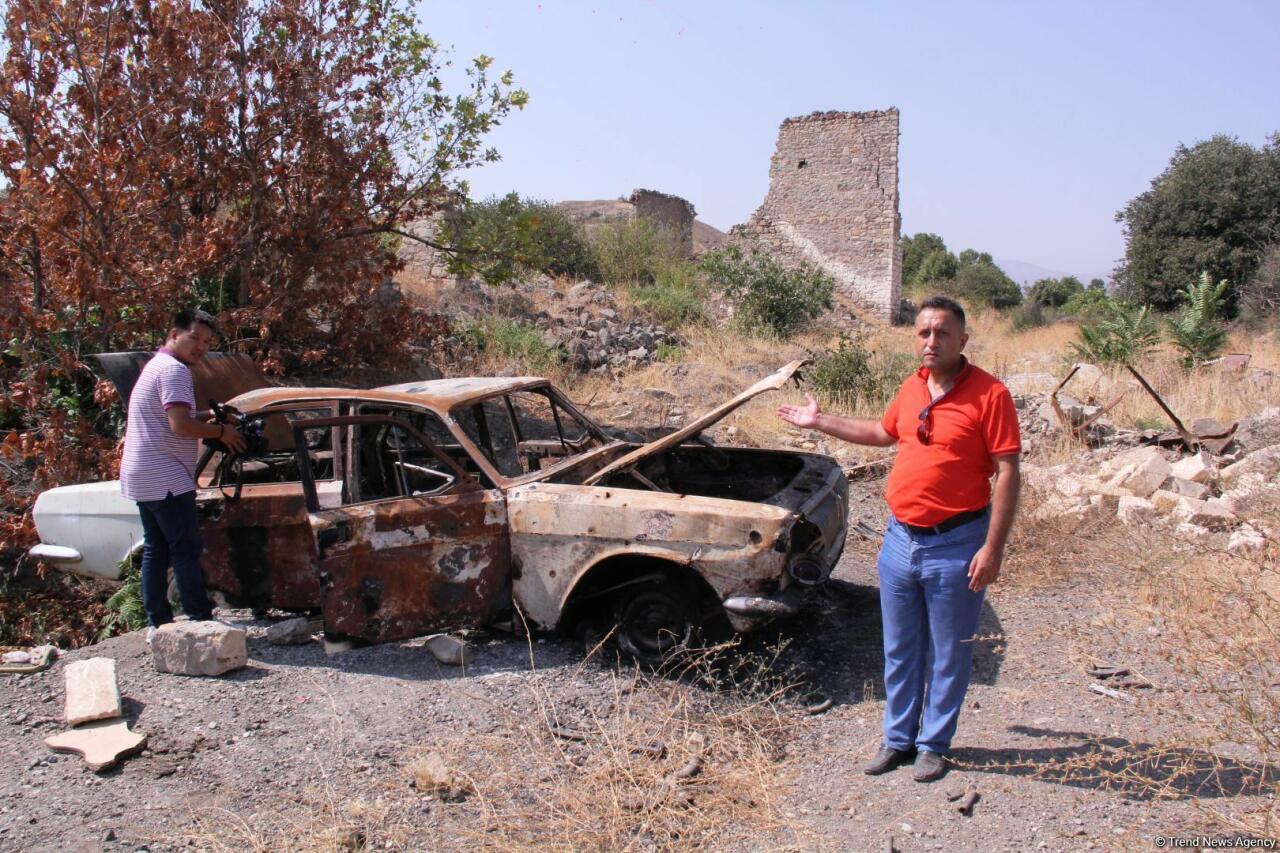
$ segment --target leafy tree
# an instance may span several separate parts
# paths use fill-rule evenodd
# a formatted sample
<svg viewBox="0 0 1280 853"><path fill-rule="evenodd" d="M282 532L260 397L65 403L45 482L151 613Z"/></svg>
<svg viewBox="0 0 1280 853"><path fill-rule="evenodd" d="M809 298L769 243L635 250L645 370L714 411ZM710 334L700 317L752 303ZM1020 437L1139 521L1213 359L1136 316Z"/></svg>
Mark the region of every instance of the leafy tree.
<svg viewBox="0 0 1280 853"><path fill-rule="evenodd" d="M580 228L562 210L547 202L521 198L514 192L500 198L495 196L481 202L468 202L447 216L445 229L452 254L448 258L448 268L456 274L479 274L488 284L502 284L532 272L587 278L596 274L590 246Z"/></svg>
<svg viewBox="0 0 1280 853"><path fill-rule="evenodd" d="M730 298L738 300L740 315L749 325L762 329L780 338L788 338L802 326L833 306L834 280L823 272L807 265L796 268L783 267L769 254L754 247L745 255L739 246L732 244L702 257L701 266L708 278Z"/></svg>
<svg viewBox="0 0 1280 853"><path fill-rule="evenodd" d="M1095 324L1081 324L1078 330L1079 340L1071 343L1072 349L1080 358L1099 365L1120 366L1133 363L1145 357L1159 343L1159 330L1148 306L1137 307L1123 300L1107 300L1104 316Z"/></svg>
<svg viewBox="0 0 1280 853"><path fill-rule="evenodd" d="M1059 279L1047 278L1036 281L1029 290L1027 295L1030 300L1042 306L1053 307L1060 307L1066 304L1072 296L1084 292L1084 286L1075 276L1067 276Z"/></svg>
<svg viewBox="0 0 1280 853"><path fill-rule="evenodd" d="M957 259L959 268L962 269L969 267L980 266L995 266L994 260L990 254L971 249L965 249L959 255Z"/></svg>
<svg viewBox="0 0 1280 853"><path fill-rule="evenodd" d="M1241 291L1241 314L1247 322L1254 323L1264 318L1274 317L1280 314L1280 242L1269 247L1264 254L1254 275Z"/></svg>
<svg viewBox="0 0 1280 853"><path fill-rule="evenodd" d="M1189 284L1185 292L1186 304L1168 323L1170 340L1183 354L1181 362L1184 369L1190 370L1220 354L1227 341L1227 330L1217 319L1229 283L1225 279L1214 285L1206 272L1202 272L1196 282Z"/></svg>
<svg viewBox="0 0 1280 853"><path fill-rule="evenodd" d="M260 0L226 3L135 3L130 0L11 0L4 10L0 99L0 176L8 190L0 200L0 339L10 343L0 373L0 417L16 427L5 447L36 459L38 486L114 474L116 434L110 386L97 384L83 360L91 352L154 346L175 307L196 301L229 306L221 326L269 371L289 366L403 362L406 344L428 341L431 318L378 296L400 265L395 242L415 238L411 225L454 203L464 193L458 170L497 157L482 141L488 130L527 99L506 73L494 80L488 56L466 66L460 91L447 92L442 76L448 60L419 28L409 0ZM28 519L0 529L0 546L30 533Z"/></svg>
<svg viewBox="0 0 1280 853"><path fill-rule="evenodd" d="M910 284L918 288L939 282L953 281L959 268L956 256L944 249L940 249L932 252L924 258Z"/></svg>
<svg viewBox="0 0 1280 853"><path fill-rule="evenodd" d="M1094 278L1090 280L1087 290L1096 291L1105 293L1106 288L1105 283L1101 278Z"/></svg>
<svg viewBox="0 0 1280 853"><path fill-rule="evenodd" d="M982 261L980 256L978 260L966 265L962 265L955 279L955 293L975 303L1000 309L1013 307L1022 303L1022 293L1019 286L994 264Z"/></svg>
<svg viewBox="0 0 1280 853"><path fill-rule="evenodd" d="M940 236L930 233L921 233L914 235L904 236L901 241L903 255L902 268L902 282L907 285L915 284L919 281L918 272L925 259L935 252L947 253L944 241Z"/></svg>
<svg viewBox="0 0 1280 853"><path fill-rule="evenodd" d="M1224 307L1234 312L1236 290L1252 278L1268 245L1280 238L1280 135L1272 136L1266 145L1258 149L1229 136L1219 135L1190 147L1178 146L1166 170L1154 179L1150 189L1131 200L1117 215L1126 232L1126 256L1116 274L1121 292L1127 297L1167 311L1176 308L1183 295L1177 282L1193 281L1200 271L1207 271L1212 279L1230 281Z"/></svg>

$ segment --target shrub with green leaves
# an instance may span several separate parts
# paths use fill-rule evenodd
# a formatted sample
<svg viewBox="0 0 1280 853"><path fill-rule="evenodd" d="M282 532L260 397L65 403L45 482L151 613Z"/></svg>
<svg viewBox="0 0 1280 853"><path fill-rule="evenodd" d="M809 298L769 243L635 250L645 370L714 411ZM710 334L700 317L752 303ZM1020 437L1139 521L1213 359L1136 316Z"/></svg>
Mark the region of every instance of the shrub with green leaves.
<svg viewBox="0 0 1280 853"><path fill-rule="evenodd" d="M601 278L605 283L623 285L649 285L655 283L662 273L672 267L686 263L684 248L679 238L669 228L642 217L612 219L598 226L592 235L591 242L592 257Z"/></svg>
<svg viewBox="0 0 1280 853"><path fill-rule="evenodd" d="M1061 278L1046 278L1038 280L1032 285L1027 294L1028 299L1044 306L1057 308L1066 304L1073 296L1085 292L1085 286L1075 276L1066 276Z"/></svg>
<svg viewBox="0 0 1280 853"><path fill-rule="evenodd" d="M1105 318L1108 314L1111 300L1103 289L1091 287L1071 296L1061 308L1060 313L1064 316L1070 317L1082 323L1095 323Z"/></svg>
<svg viewBox="0 0 1280 853"><path fill-rule="evenodd" d="M1010 326L1012 331L1019 332L1048 325L1055 320L1055 312L1053 308L1046 308L1039 301L1029 300L1010 311Z"/></svg>
<svg viewBox="0 0 1280 853"><path fill-rule="evenodd" d="M782 338L790 337L802 326L833 306L834 279L822 271L807 265L796 268L785 268L765 252L756 248L745 254L737 244L704 255L701 266L712 284L738 303L740 317L748 326Z"/></svg>
<svg viewBox="0 0 1280 853"><path fill-rule="evenodd" d="M590 246L580 226L559 208L547 202L519 197L515 192L499 198L495 196L480 202L468 202L450 216L444 229L452 253L447 264L450 272L460 275L479 275L486 283L495 285L513 281L524 275L537 272L589 279L597 274Z"/></svg>
<svg viewBox="0 0 1280 853"><path fill-rule="evenodd" d="M109 613L100 630L99 638L104 639L116 633L139 630L146 626L147 619L142 597L140 570L133 560L127 558L119 563L121 587L106 600L105 606Z"/></svg>
<svg viewBox="0 0 1280 853"><path fill-rule="evenodd" d="M457 332L466 345L477 351L515 361L533 370L542 370L555 366L562 358L562 352L545 341L536 327L505 317L491 316L462 320L457 327Z"/></svg>
<svg viewBox="0 0 1280 853"><path fill-rule="evenodd" d="M1097 323L1080 325L1078 330L1079 340L1071 343L1072 350L1078 357L1098 365L1109 366L1120 366L1132 364L1149 354L1159 342L1159 331L1148 306L1137 307L1123 300L1108 300L1104 315Z"/></svg>
<svg viewBox="0 0 1280 853"><path fill-rule="evenodd" d="M1227 328L1217 319L1230 283L1225 278L1214 286L1207 272L1202 272L1197 282L1189 284L1185 292L1187 303L1168 322L1169 340L1182 354L1181 363L1184 369L1190 370L1220 354L1227 341Z"/></svg>
<svg viewBox="0 0 1280 853"><path fill-rule="evenodd" d="M861 403L866 409L878 410L887 405L904 378L913 368L914 362L908 354L893 352L870 352L860 338L842 338L837 348L816 357L807 372L809 381L815 392L824 402L846 410L856 410Z"/></svg>
<svg viewBox="0 0 1280 853"><path fill-rule="evenodd" d="M686 262L678 262L660 270L652 284L633 286L627 290L631 303L656 322L673 329L686 325L706 322L706 288L698 278L696 266Z"/></svg>

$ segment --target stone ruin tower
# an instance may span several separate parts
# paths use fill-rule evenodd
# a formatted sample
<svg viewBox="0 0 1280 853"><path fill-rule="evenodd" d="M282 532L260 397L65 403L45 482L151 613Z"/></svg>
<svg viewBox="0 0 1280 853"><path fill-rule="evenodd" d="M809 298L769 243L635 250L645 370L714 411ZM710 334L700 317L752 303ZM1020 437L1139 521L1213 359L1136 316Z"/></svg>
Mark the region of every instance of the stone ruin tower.
<svg viewBox="0 0 1280 853"><path fill-rule="evenodd" d="M857 305L868 319L892 323L898 312L901 285L900 220L898 201L899 112L895 107L881 111L855 112L818 112L782 122L770 169L769 194L745 227L782 263L808 262L834 277L838 293Z"/></svg>

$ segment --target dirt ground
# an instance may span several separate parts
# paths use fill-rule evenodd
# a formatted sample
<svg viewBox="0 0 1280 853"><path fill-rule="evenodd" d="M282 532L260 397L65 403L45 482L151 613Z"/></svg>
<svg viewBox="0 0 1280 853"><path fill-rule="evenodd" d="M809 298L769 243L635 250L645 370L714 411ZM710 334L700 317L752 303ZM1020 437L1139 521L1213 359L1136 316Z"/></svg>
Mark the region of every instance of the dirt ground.
<svg viewBox="0 0 1280 853"><path fill-rule="evenodd" d="M321 643L281 648L266 643L263 623L232 611L228 619L250 628L249 666L222 678L194 679L156 673L139 632L71 652L46 672L0 679L0 850L361 849L444 849L516 846L504 837L458 837L459 813L479 825L494 817L476 797L454 803L409 785L414 755L426 747L464 758L469 745L498 743L515 732L546 740L547 708L572 724L618 713L621 692L662 694L663 679L641 677L596 658L584 663L581 645L556 636L528 640L496 632L477 636L475 661L465 669L443 666L413 641L327 655ZM751 802L746 814L770 812L758 837L729 831L710 848L864 850L903 850L1151 849L1156 837L1218 831L1206 809L1225 796L1244 808L1260 796L1244 782L1249 757L1148 755L1146 746L1162 740L1173 724L1159 709L1161 691L1177 689L1137 632L1123 648L1103 625L1128 586L1124 566L1078 565L1050 580L1005 582L988 596L974 676L955 746L956 767L939 783L915 784L908 767L875 779L861 774L859 765L879 746L882 705L880 623L873 559L877 543L852 534L834 580L799 617L748 639L738 655L776 657L773 670L800 686L770 706L785 722L775 762L760 772L769 803ZM95 656L116 658L128 722L150 738L146 751L101 774L90 773L78 756L52 754L41 741L61 725L64 663ZM1088 692L1087 653L1119 661L1142 672L1157 685L1124 701ZM852 510L877 527L883 523L882 480L855 482ZM551 825L535 847L572 849L575 828ZM981 794L970 816L962 816L947 796L970 785ZM539 768L512 766L508 778L535 788L549 779ZM731 691L694 686L712 708L737 702ZM589 739L575 745L581 766L599 746ZM805 707L825 695L832 708L811 716ZM1199 763L1217 770L1214 781L1192 771ZM655 847L639 834L634 849Z"/></svg>

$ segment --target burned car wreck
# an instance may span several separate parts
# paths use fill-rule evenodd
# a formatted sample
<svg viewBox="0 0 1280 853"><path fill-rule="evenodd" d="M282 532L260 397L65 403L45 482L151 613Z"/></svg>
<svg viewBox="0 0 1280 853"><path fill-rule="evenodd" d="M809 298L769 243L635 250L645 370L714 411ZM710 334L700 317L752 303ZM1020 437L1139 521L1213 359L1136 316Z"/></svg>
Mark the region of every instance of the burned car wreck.
<svg viewBox="0 0 1280 853"><path fill-rule="evenodd" d="M716 620L745 632L771 619L796 612L806 592L827 581L845 541L848 484L841 469L829 456L791 451L717 447L699 439L702 431L760 393L781 388L802 364L795 361L668 437L640 445L615 439L542 378L467 378L415 382L369 390L257 387L228 401L264 438L260 453L233 458L207 447L197 471L206 581L234 606L320 611L327 634L379 643L502 620L540 630L562 630L589 623L617 626L617 643L632 657L654 659ZM92 499L57 493L89 487L69 486L42 494L35 511L42 542L32 554L74 571L91 572L75 542L97 507L123 524L124 512L97 483Z"/></svg>

